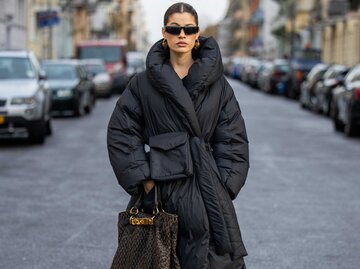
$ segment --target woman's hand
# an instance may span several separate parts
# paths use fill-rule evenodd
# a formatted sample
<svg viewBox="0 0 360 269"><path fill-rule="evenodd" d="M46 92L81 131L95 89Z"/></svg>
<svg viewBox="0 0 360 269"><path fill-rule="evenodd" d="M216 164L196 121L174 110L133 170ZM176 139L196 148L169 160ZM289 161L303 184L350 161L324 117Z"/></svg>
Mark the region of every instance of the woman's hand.
<svg viewBox="0 0 360 269"><path fill-rule="evenodd" d="M152 190L155 185L155 184L154 180L145 180L143 184L146 195L147 194Z"/></svg>

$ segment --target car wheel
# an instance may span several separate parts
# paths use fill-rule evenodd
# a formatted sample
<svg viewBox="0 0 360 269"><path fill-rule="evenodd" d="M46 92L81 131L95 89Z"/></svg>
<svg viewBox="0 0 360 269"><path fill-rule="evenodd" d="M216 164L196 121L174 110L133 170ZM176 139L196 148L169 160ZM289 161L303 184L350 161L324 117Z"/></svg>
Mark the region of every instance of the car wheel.
<svg viewBox="0 0 360 269"><path fill-rule="evenodd" d="M304 109L308 108L306 106L306 105L300 97L300 107Z"/></svg>
<svg viewBox="0 0 360 269"><path fill-rule="evenodd" d="M51 136L53 132L52 131L52 125L51 120L48 120L46 124L46 134L50 136L50 134Z"/></svg>
<svg viewBox="0 0 360 269"><path fill-rule="evenodd" d="M81 95L78 101L77 105L74 110L74 116L76 117L80 117L84 115L85 114L85 110L84 97L82 96Z"/></svg>
<svg viewBox="0 0 360 269"><path fill-rule="evenodd" d="M346 136L351 137L355 136L356 130L355 126L352 120L350 119L349 119L347 124L345 124L344 128L344 132Z"/></svg>
<svg viewBox="0 0 360 269"><path fill-rule="evenodd" d="M95 88L92 88L90 91L90 98L89 96L90 101L89 101L91 106L93 107L91 108L95 107L96 103L96 99Z"/></svg>
<svg viewBox="0 0 360 269"><path fill-rule="evenodd" d="M92 103L90 103L86 105L84 109L84 110L86 114L90 114L92 110Z"/></svg>
<svg viewBox="0 0 360 269"><path fill-rule="evenodd" d="M36 126L29 130L29 138L31 142L38 144L42 144L45 142L46 132L46 123L47 122L43 121L37 126Z"/></svg>
<svg viewBox="0 0 360 269"><path fill-rule="evenodd" d="M344 131L344 124L337 119L333 119L334 127L335 131L340 131L340 132Z"/></svg>
<svg viewBox="0 0 360 269"><path fill-rule="evenodd" d="M334 108L334 106L333 104L331 115L333 119L334 127L335 131L342 131L340 132L344 131L344 126L343 122L341 122L338 118L338 113L337 109Z"/></svg>

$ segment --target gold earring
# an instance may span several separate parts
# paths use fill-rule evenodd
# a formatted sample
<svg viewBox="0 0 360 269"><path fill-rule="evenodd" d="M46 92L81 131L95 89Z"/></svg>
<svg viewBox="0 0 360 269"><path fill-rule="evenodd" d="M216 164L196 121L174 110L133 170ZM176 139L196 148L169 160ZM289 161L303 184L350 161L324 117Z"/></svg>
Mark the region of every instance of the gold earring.
<svg viewBox="0 0 360 269"><path fill-rule="evenodd" d="M169 48L168 47L168 44L166 39L163 39L162 43L162 47L165 49Z"/></svg>
<svg viewBox="0 0 360 269"><path fill-rule="evenodd" d="M200 47L200 43L198 39L196 39L194 47L195 51L196 50Z"/></svg>

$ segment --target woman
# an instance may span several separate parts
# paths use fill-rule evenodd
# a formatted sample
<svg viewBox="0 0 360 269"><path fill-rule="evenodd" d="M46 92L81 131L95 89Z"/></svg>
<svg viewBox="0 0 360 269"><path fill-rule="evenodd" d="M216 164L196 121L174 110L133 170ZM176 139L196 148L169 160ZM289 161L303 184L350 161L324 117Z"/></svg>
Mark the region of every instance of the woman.
<svg viewBox="0 0 360 269"><path fill-rule="evenodd" d="M249 165L247 136L243 119L232 89L224 77L221 57L219 48L214 38L199 37L198 16L193 7L185 3L176 3L167 10L164 17L163 39L154 44L147 56L146 70L133 78L118 101L109 123L108 132L108 148L110 160L120 185L135 198L143 191L150 197L155 184L160 188L162 205L165 211L179 215L178 244L178 254L182 269L220 269L245 268L243 257L247 254L242 241L235 211L232 203L245 183ZM150 145L150 155L145 152L144 145Z"/></svg>

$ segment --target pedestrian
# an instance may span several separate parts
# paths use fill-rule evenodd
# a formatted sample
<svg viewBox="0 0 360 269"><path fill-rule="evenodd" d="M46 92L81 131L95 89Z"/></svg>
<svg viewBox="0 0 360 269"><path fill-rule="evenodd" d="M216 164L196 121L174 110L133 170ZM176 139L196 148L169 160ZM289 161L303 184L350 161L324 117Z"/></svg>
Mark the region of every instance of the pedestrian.
<svg viewBox="0 0 360 269"><path fill-rule="evenodd" d="M153 201L155 183L159 189L162 207L167 212L178 215L179 221L177 252L182 269L238 269L245 268L243 257L247 255L241 236L236 214L232 200L236 198L246 179L249 166L248 141L245 126L238 103L231 87L224 76L220 50L214 38L206 38L199 35L198 14L191 5L181 2L169 7L164 16L163 38L154 44L147 55L146 70L138 74L131 80L126 89L117 102L108 126L108 149L110 161L120 185L133 197L129 204L129 208L139 195L145 191L144 208L149 208L148 201Z"/></svg>

